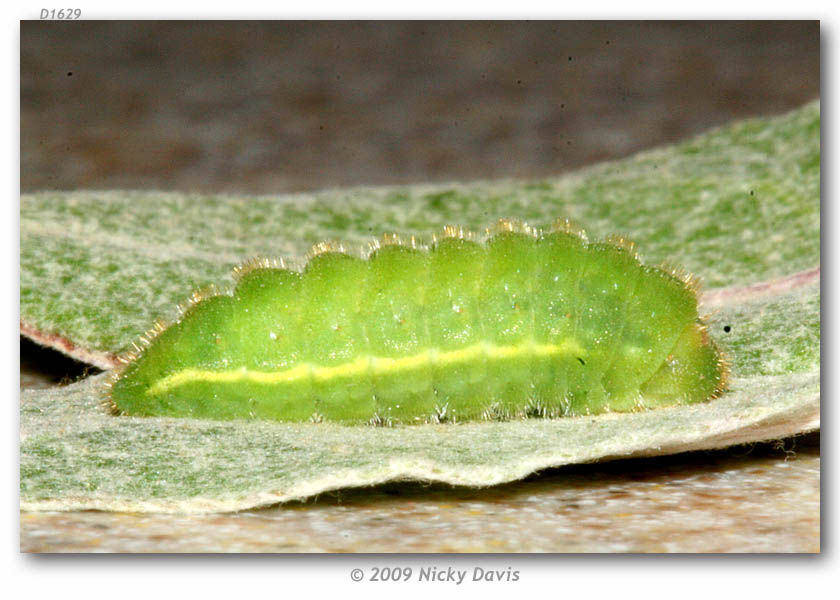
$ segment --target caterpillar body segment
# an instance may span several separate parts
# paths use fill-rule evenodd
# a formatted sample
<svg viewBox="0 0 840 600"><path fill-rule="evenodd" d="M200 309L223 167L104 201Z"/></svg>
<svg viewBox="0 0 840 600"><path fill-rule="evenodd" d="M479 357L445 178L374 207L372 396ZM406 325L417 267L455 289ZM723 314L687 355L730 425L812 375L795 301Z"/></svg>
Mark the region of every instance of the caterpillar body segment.
<svg viewBox="0 0 840 600"><path fill-rule="evenodd" d="M622 412L700 402L719 396L727 385L727 359L708 337L697 311L696 279L683 273L642 265L633 244L621 237L589 243L583 231L565 219L543 233L515 221L499 221L483 239L459 227L448 227L428 246L386 235L365 259L346 254L338 243L317 245L301 273L278 261L256 260L239 269L236 287L231 294L199 295L184 308L182 317L167 328L157 323L149 342L126 357L109 390L112 409L119 414L146 416L157 415L217 419L323 420L344 423L421 423L445 420L463 421L538 416L553 417Z"/></svg>

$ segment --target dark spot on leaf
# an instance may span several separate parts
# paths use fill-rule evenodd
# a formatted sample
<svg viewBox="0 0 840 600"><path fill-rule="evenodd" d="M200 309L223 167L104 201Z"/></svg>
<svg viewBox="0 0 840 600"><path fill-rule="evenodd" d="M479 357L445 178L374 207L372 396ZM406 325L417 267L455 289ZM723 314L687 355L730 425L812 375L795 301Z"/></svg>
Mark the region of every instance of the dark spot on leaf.
<svg viewBox="0 0 840 600"><path fill-rule="evenodd" d="M577 357L578 362L580 362L580 364L585 366L585 362L583 358Z"/></svg>

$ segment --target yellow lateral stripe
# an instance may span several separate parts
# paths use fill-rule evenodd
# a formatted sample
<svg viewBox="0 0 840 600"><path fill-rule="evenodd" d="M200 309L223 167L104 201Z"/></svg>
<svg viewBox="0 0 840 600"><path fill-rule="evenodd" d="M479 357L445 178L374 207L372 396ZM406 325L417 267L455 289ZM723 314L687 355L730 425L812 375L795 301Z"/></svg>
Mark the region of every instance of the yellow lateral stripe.
<svg viewBox="0 0 840 600"><path fill-rule="evenodd" d="M283 384L310 378L320 381L343 378L351 378L367 373L375 375L409 371L426 366L447 366L465 363L483 356L488 360L499 361L529 356L544 357L571 355L583 356L585 352L575 340L566 340L560 344L549 344L525 343L517 345L503 346L481 343L461 349L443 352L433 349L406 357L392 358L366 356L340 365L324 367L307 364L301 364L286 370L271 372L250 370L244 367L228 371L210 371L190 368L171 374L157 382L146 391L148 395L163 393L181 385L198 382L213 382L224 383L247 382L267 384Z"/></svg>

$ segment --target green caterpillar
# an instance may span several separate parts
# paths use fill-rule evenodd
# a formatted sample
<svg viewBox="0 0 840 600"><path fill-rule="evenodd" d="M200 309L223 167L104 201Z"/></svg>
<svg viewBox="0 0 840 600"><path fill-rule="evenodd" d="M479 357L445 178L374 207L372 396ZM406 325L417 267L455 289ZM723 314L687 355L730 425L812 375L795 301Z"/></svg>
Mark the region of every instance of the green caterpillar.
<svg viewBox="0 0 840 600"><path fill-rule="evenodd" d="M448 227L428 247L390 235L374 247L366 259L351 256L334 244L318 244L302 272L285 268L281 261L255 260L237 269L238 282L233 293L194 293L178 321L167 327L159 322L142 340L145 347L120 358L124 365L109 382L112 412L124 415L291 421L327 420L343 423L417 423L540 416L549 417L621 412L705 401L720 395L727 386L728 368L724 355L708 337L697 310L697 280L676 270L641 265L633 244L619 237L595 244L567 220L560 220L545 234L513 220L501 220L481 240L460 228Z"/></svg>

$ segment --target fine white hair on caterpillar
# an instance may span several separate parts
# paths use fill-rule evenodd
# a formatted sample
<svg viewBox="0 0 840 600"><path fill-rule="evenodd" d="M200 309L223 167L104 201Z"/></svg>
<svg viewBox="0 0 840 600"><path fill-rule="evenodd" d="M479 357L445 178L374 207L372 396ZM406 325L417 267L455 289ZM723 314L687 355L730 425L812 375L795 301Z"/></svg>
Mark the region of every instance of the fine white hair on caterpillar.
<svg viewBox="0 0 840 600"><path fill-rule="evenodd" d="M302 270L291 270L283 259L250 259L235 270L236 287L226 292L214 287L195 292L180 307L180 317L168 326L159 320L121 360L107 390L111 411L122 415L382 424L559 417L634 411L716 399L727 388L728 359L710 338L697 309L698 278L675 266L660 268L642 264L634 243L619 235L591 243L582 228L562 218L545 232L513 219L500 219L480 235L458 226L449 226L422 245L417 238L388 233L361 255L352 255L341 242L324 242L313 247Z"/></svg>

